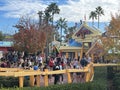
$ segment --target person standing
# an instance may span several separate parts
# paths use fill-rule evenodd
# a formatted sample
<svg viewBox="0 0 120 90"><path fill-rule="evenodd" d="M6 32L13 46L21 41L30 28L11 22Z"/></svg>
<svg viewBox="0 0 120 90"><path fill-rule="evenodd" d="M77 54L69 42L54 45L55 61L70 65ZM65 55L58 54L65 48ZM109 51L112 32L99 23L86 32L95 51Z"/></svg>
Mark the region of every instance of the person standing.
<svg viewBox="0 0 120 90"><path fill-rule="evenodd" d="M39 68L36 62L33 67L33 70L38 70ZM34 75L35 79L34 83L36 84L36 74L35 77Z"/></svg>
<svg viewBox="0 0 120 90"><path fill-rule="evenodd" d="M43 59L40 53L37 57L37 61L39 65L40 69L43 63Z"/></svg>
<svg viewBox="0 0 120 90"><path fill-rule="evenodd" d="M54 84L57 84L58 83L60 79L60 75L59 74L55 74L53 75L54 77ZM59 63L58 63L53 67L53 71L60 70Z"/></svg>
<svg viewBox="0 0 120 90"><path fill-rule="evenodd" d="M83 68L89 64L89 63L87 59L86 55L84 55L81 60L80 63L81 67ZM82 79L81 77L81 79L82 81L80 82L85 82L85 73L83 71L81 74Z"/></svg>

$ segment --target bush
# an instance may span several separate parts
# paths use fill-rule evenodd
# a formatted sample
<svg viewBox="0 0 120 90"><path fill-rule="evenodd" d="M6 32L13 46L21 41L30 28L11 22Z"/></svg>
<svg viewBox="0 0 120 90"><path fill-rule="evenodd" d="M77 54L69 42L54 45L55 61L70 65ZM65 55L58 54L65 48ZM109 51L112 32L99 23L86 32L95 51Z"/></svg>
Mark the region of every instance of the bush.
<svg viewBox="0 0 120 90"><path fill-rule="evenodd" d="M92 82L93 83L75 83L71 84L57 85L53 85L46 87L31 87L17 88L9 88L9 89L10 90L105 90L107 89L103 86L101 84ZM1 89L2 90L8 90L8 89Z"/></svg>
<svg viewBox="0 0 120 90"><path fill-rule="evenodd" d="M115 68L117 67L110 66L108 67L107 68L107 79L112 80L114 77L116 71Z"/></svg>
<svg viewBox="0 0 120 90"><path fill-rule="evenodd" d="M7 87L18 87L19 85L19 81L18 77L0 77L0 88ZM29 84L27 79L24 79L24 86L28 86Z"/></svg>
<svg viewBox="0 0 120 90"><path fill-rule="evenodd" d="M114 78L113 79L113 85L115 89L116 90L120 90L120 72L118 73L116 73Z"/></svg>

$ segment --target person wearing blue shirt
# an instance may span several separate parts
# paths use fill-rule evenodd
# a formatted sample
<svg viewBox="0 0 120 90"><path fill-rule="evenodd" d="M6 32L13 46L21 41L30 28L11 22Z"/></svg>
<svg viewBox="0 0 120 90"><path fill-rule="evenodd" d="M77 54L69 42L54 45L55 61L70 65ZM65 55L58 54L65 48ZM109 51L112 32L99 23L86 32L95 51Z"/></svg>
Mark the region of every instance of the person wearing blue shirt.
<svg viewBox="0 0 120 90"><path fill-rule="evenodd" d="M38 70L39 68L36 62L33 67L33 70ZM35 78L35 82L34 82L36 85L36 75L34 76Z"/></svg>

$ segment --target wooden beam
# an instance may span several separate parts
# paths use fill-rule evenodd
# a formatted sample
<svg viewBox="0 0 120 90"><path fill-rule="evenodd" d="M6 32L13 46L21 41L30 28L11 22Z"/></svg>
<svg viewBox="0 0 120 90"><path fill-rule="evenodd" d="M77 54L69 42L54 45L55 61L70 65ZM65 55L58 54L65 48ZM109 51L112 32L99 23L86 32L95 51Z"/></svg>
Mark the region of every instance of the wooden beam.
<svg viewBox="0 0 120 90"><path fill-rule="evenodd" d="M69 70L66 70L67 75L68 79L68 83L72 83L71 76Z"/></svg>
<svg viewBox="0 0 120 90"><path fill-rule="evenodd" d="M37 86L40 87L40 75L37 75L36 80Z"/></svg>
<svg viewBox="0 0 120 90"><path fill-rule="evenodd" d="M75 52L75 59L78 59L78 52Z"/></svg>
<svg viewBox="0 0 120 90"><path fill-rule="evenodd" d="M91 77L91 72L90 63L88 66L87 64L88 72L86 72L85 77L85 82L89 82Z"/></svg>
<svg viewBox="0 0 120 90"><path fill-rule="evenodd" d="M82 59L84 50L84 44L83 42L82 47L80 53L80 61Z"/></svg>
<svg viewBox="0 0 120 90"><path fill-rule="evenodd" d="M101 67L104 66L102 67L107 66L120 66L120 64L114 64L110 63L112 64L93 64L94 67Z"/></svg>
<svg viewBox="0 0 120 90"><path fill-rule="evenodd" d="M91 54L92 62L94 62L94 54L93 53Z"/></svg>
<svg viewBox="0 0 120 90"><path fill-rule="evenodd" d="M34 86L35 80L34 75L31 75L30 78L30 86Z"/></svg>
<svg viewBox="0 0 120 90"><path fill-rule="evenodd" d="M66 52L66 58L68 58L69 54L68 56L68 52Z"/></svg>
<svg viewBox="0 0 120 90"><path fill-rule="evenodd" d="M19 78L19 87L23 87L24 83L24 78L25 77L21 76Z"/></svg>
<svg viewBox="0 0 120 90"><path fill-rule="evenodd" d="M24 69L14 68L0 68L0 71L4 71L8 72L6 71L11 72L9 71L14 72L19 71Z"/></svg>
<svg viewBox="0 0 120 90"><path fill-rule="evenodd" d="M46 73L44 77L44 82L45 86L48 86L48 80L49 82L48 77L48 69L45 69L45 73Z"/></svg>
<svg viewBox="0 0 120 90"><path fill-rule="evenodd" d="M0 76L14 76L14 72L0 72Z"/></svg>

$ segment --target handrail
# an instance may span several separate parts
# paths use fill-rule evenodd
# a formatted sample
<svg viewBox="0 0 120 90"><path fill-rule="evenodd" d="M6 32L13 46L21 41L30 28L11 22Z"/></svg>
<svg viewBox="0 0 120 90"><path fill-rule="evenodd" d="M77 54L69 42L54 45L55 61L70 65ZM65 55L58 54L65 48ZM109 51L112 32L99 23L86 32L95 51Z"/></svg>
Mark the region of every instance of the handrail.
<svg viewBox="0 0 120 90"><path fill-rule="evenodd" d="M19 87L23 87L24 83L24 78L25 76L29 76L30 78L30 85L33 86L34 86L34 77L35 79L34 75L38 76L36 77L37 79L37 86L40 86L40 75L44 75L44 80L45 86L48 86L48 75L55 74L67 74L68 78L68 83L72 83L71 78L71 77L70 73L73 72L83 72L87 73L88 71L88 69L87 68L81 69L70 69L60 70L52 71L48 71L48 69L45 70L45 72L43 72L39 70L35 71L36 70L22 70L10 68L0 68L1 72L0 71L0 76L8 76L6 77L11 76L20 78L19 79Z"/></svg>
<svg viewBox="0 0 120 90"><path fill-rule="evenodd" d="M12 72L17 71L23 70L24 69L16 68L1 68L0 66L0 71L14 71Z"/></svg>
<svg viewBox="0 0 120 90"><path fill-rule="evenodd" d="M87 66L82 69L68 69L62 70L50 71L47 69L46 68L44 72L43 72L39 70L35 71L36 70L26 70L15 68L0 68L0 76L9 76L18 77L19 79L19 87L23 87L24 83L24 78L25 76L29 76L30 78L30 85L33 86L34 86L34 77L35 79L34 75L36 75L37 81L37 86L40 86L40 75L44 75L44 82L45 86L48 86L48 75L59 74L66 74L68 79L68 83L72 83L71 76L71 74L69 73L75 72L73 73L78 72L85 73L85 81L88 82L92 81L94 77L94 67L110 66L120 66L120 64L112 64L114 63L105 64L101 63L103 64L95 64L91 63L87 65Z"/></svg>
<svg viewBox="0 0 120 90"><path fill-rule="evenodd" d="M97 63L99 64L93 64L94 67L98 67L105 66L119 66L120 64L116 64L112 63L104 64L103 63L101 64Z"/></svg>

